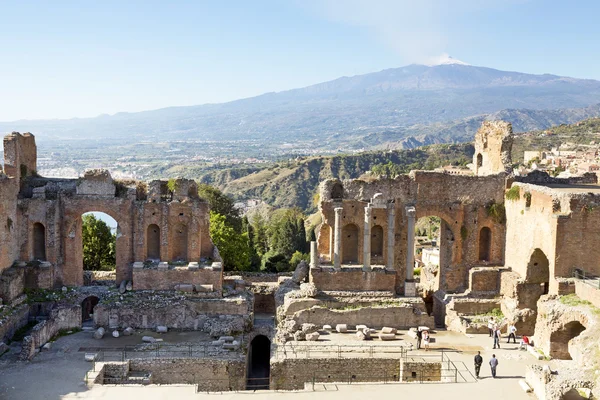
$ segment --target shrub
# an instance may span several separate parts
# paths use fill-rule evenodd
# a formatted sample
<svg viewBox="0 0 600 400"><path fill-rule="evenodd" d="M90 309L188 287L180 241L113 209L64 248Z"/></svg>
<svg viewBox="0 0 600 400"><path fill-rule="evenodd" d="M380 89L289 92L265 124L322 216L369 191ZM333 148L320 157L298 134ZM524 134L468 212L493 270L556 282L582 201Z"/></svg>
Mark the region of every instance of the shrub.
<svg viewBox="0 0 600 400"><path fill-rule="evenodd" d="M513 186L506 192L505 197L507 200L512 201L516 201L520 199L520 188L517 186Z"/></svg>

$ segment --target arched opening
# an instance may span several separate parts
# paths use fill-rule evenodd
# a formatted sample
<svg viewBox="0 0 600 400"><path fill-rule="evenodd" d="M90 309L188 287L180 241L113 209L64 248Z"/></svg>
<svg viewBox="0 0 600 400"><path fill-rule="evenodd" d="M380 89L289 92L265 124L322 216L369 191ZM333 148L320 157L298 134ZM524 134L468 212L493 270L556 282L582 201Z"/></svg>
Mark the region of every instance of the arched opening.
<svg viewBox="0 0 600 400"><path fill-rule="evenodd" d="M484 227L480 230L479 239L479 260L489 262L491 254L491 231L489 227Z"/></svg>
<svg viewBox="0 0 600 400"><path fill-rule="evenodd" d="M118 225L116 220L106 213L95 211L82 213L82 232L83 264L83 269L91 271L114 271L116 268L116 244L118 233Z"/></svg>
<svg viewBox="0 0 600 400"><path fill-rule="evenodd" d="M348 224L342 228L342 263L349 264L358 263L358 248L359 240L358 227L353 224Z"/></svg>
<svg viewBox="0 0 600 400"><path fill-rule="evenodd" d="M99 302L99 298L95 296L88 296L83 300L81 304L82 312L82 322L92 321L93 317L93 311L95 307L98 303Z"/></svg>
<svg viewBox="0 0 600 400"><path fill-rule="evenodd" d="M379 225L374 225L371 230L371 256L374 257L383 256L383 228Z"/></svg>
<svg viewBox="0 0 600 400"><path fill-rule="evenodd" d="M39 223L35 223L33 226L33 247L32 252L34 260L46 261L46 241L45 228L43 224Z"/></svg>
<svg viewBox="0 0 600 400"><path fill-rule="evenodd" d="M549 271L549 260L541 249L538 248L533 251L527 266L526 275L526 282L540 284L542 294L548 294L550 276Z"/></svg>
<svg viewBox="0 0 600 400"><path fill-rule="evenodd" d="M577 388L572 388L566 392L561 396L561 400L580 400L587 399L590 397L585 397L581 395Z"/></svg>
<svg viewBox="0 0 600 400"><path fill-rule="evenodd" d="M569 349L569 342L581 334L586 328L578 321L571 321L556 331L551 334L550 341L550 356L555 359L570 360L572 359Z"/></svg>
<svg viewBox="0 0 600 400"><path fill-rule="evenodd" d="M187 225L180 224L175 227L173 234L173 252L172 261L187 261L188 253L188 229Z"/></svg>
<svg viewBox="0 0 600 400"><path fill-rule="evenodd" d="M476 159L476 164L477 168L481 168L483 163L483 157L481 153L478 153Z"/></svg>
<svg viewBox="0 0 600 400"><path fill-rule="evenodd" d="M331 198L334 200L342 200L343 196L343 187L341 183L337 182L333 184L331 191Z"/></svg>
<svg viewBox="0 0 600 400"><path fill-rule="evenodd" d="M157 224L152 224L148 226L147 231L146 241L147 247L146 258L151 260L160 261L160 229Z"/></svg>
<svg viewBox="0 0 600 400"><path fill-rule="evenodd" d="M246 388L249 390L258 390L269 389L270 371L271 343L267 337L263 335L258 335L251 341L248 352L248 364L247 383Z"/></svg>

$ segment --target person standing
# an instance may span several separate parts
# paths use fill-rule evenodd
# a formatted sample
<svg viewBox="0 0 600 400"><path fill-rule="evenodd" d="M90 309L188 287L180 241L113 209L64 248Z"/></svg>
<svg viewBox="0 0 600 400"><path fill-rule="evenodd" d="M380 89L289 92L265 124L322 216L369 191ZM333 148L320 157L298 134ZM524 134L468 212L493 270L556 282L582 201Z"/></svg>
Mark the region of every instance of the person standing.
<svg viewBox="0 0 600 400"><path fill-rule="evenodd" d="M417 329L416 335L417 341L417 350L421 348L421 343L423 335L422 331L418 328Z"/></svg>
<svg viewBox="0 0 600 400"><path fill-rule="evenodd" d="M500 348L500 341L501 333L499 328L498 327L494 327L493 338L493 349Z"/></svg>
<svg viewBox="0 0 600 400"><path fill-rule="evenodd" d="M483 362L483 359L479 350L478 353L474 358L474 362L476 378L479 379L480 369Z"/></svg>
<svg viewBox="0 0 600 400"><path fill-rule="evenodd" d="M494 330L495 324L494 319L492 316L488 321L488 323L489 337L493 337Z"/></svg>
<svg viewBox="0 0 600 400"><path fill-rule="evenodd" d="M496 378L496 370L499 363L497 358L496 358L495 354L493 354L491 360L490 358L489 364L491 368L492 377L495 378Z"/></svg>
<svg viewBox="0 0 600 400"><path fill-rule="evenodd" d="M513 323L511 323L508 328L508 334L509 334L508 338L507 343L510 343L510 339L512 338L514 343L516 344L516 332L517 330Z"/></svg>
<svg viewBox="0 0 600 400"><path fill-rule="evenodd" d="M425 350L428 351L429 347L430 336L428 331L426 329L423 333L423 342Z"/></svg>

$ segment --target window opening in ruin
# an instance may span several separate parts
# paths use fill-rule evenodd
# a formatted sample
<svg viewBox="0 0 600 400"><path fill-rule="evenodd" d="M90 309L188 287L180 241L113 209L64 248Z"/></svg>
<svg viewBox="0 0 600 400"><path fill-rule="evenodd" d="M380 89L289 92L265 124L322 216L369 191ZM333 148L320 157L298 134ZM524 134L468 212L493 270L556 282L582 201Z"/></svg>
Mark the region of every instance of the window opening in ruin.
<svg viewBox="0 0 600 400"><path fill-rule="evenodd" d="M371 257L378 257L383 256L383 228L379 225L374 225L371 230Z"/></svg>
<svg viewBox="0 0 600 400"><path fill-rule="evenodd" d="M153 261L160 261L161 256L160 249L161 238L160 237L160 229L158 225L154 224L150 224L147 229L147 235L146 239L147 247L147 251L146 258Z"/></svg>
<svg viewBox="0 0 600 400"><path fill-rule="evenodd" d="M274 326L274 318L276 310L276 306L275 302L274 293L264 294L258 293L254 293L254 326Z"/></svg>
<svg viewBox="0 0 600 400"><path fill-rule="evenodd" d="M187 225L180 224L175 227L173 234L173 243L172 241L173 250L172 261L187 261L188 255L188 229Z"/></svg>
<svg viewBox="0 0 600 400"><path fill-rule="evenodd" d="M341 200L343 197L343 188L342 184L338 182L333 185L331 191L331 198L334 200Z"/></svg>
<svg viewBox="0 0 600 400"><path fill-rule="evenodd" d="M477 157L477 168L478 168L482 167L483 159L483 158L482 154L478 154Z"/></svg>
<svg viewBox="0 0 600 400"><path fill-rule="evenodd" d="M81 221L82 254L83 258L83 269L97 271L113 271L116 269L117 239L119 235L119 227L117 221L112 217L105 213L97 211L91 211L82 214Z"/></svg>
<svg viewBox="0 0 600 400"><path fill-rule="evenodd" d="M491 231L489 227L484 227L480 230L479 241L479 260L481 261L490 262L491 246Z"/></svg>
<svg viewBox="0 0 600 400"><path fill-rule="evenodd" d="M550 339L550 356L555 359L569 360L573 359L569 351L569 342L581 334L585 329L587 328L578 321L571 321L563 326L562 328L552 333Z"/></svg>
<svg viewBox="0 0 600 400"><path fill-rule="evenodd" d="M39 223L35 223L33 226L33 260L46 261L46 241L45 228L43 224Z"/></svg>
<svg viewBox="0 0 600 400"><path fill-rule="evenodd" d="M526 275L526 283L536 283L541 285L543 294L547 294L548 292L550 276L549 271L549 263L548 259L542 250L538 248L533 251L529 262L527 266Z"/></svg>
<svg viewBox="0 0 600 400"><path fill-rule="evenodd" d="M358 227L354 224L346 224L342 229L342 263L349 264L354 264L358 263L358 255L359 233Z"/></svg>
<svg viewBox="0 0 600 400"><path fill-rule="evenodd" d="M560 399L563 400L583 400L589 398L582 396L582 395L578 389L579 388L572 388L563 394Z"/></svg>
<svg viewBox="0 0 600 400"><path fill-rule="evenodd" d="M95 296L89 296L83 300L81 304L82 312L82 322L91 321L93 318L93 311L95 307L98 303L99 302L99 298Z"/></svg>
<svg viewBox="0 0 600 400"><path fill-rule="evenodd" d="M247 384L246 386L247 390L254 390L269 389L270 368L271 348L271 342L265 335L258 335L251 341L248 352L248 365Z"/></svg>

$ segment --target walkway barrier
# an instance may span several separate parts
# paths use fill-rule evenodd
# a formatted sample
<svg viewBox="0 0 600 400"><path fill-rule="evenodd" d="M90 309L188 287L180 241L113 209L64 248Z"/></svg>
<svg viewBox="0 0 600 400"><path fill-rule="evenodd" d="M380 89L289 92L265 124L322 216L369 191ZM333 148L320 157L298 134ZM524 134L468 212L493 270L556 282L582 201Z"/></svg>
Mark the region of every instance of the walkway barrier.
<svg viewBox="0 0 600 400"><path fill-rule="evenodd" d="M596 288L600 289L600 276L595 275L585 271L585 270L578 268L576 268L573 273L574 278L575 278L587 284Z"/></svg>

